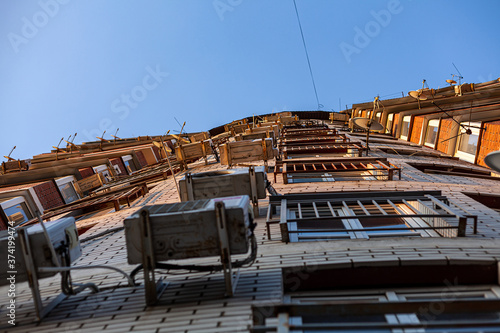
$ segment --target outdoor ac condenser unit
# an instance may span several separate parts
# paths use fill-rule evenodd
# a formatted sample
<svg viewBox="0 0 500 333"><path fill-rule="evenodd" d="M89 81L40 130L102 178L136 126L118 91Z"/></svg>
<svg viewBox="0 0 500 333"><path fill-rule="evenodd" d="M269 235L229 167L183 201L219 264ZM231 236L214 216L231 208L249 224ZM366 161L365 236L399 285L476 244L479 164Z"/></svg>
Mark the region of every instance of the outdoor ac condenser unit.
<svg viewBox="0 0 500 333"><path fill-rule="evenodd" d="M5 260L0 260L0 285L7 284L7 278L11 271L16 271L16 282L27 281L26 266L18 233L14 234L14 239L8 237L13 234L5 230L0 232L0 253L5 254ZM56 250L62 243L68 246L71 263L81 256L82 252L74 217L69 217L45 223L50 242ZM31 251L31 259L35 268L46 267L55 267L51 251L46 237L40 224L24 228L28 236L28 241ZM37 272L38 278L50 277L58 272ZM10 265L13 261L8 261L7 254L11 255L15 262L14 268ZM56 262L61 262L61 255L56 251L58 257Z"/></svg>
<svg viewBox="0 0 500 333"><path fill-rule="evenodd" d="M238 168L232 169L198 173L194 174L188 174L179 181L179 185L181 194L181 200L183 201L204 199L231 196L248 195L256 208L257 201L266 197L266 188L267 176L264 166L258 166L247 168Z"/></svg>
<svg viewBox="0 0 500 333"><path fill-rule="evenodd" d="M191 201L170 204L146 206L124 220L128 260L129 265L142 263L143 255L143 238L142 232L144 217L142 212L147 211L151 232L148 242L152 242L152 251L156 262L178 259L182 259L220 255L220 245L219 232L217 224L216 204L221 201L224 203L228 240L231 254L246 254L249 248L250 226L249 196L239 196Z"/></svg>

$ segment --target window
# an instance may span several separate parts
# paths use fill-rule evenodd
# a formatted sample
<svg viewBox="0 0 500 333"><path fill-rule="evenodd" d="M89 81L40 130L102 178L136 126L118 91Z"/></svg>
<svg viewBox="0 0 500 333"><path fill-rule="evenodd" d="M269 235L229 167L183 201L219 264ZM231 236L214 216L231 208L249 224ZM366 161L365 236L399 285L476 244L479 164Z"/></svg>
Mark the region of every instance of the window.
<svg viewBox="0 0 500 333"><path fill-rule="evenodd" d="M254 332L287 332L291 333L336 332L380 332L397 333L410 332L414 333L435 332L497 332L500 328L500 288L496 285L481 286L451 285L451 287L375 290L368 290L337 293L333 292L317 296L313 293L292 297L290 302L282 305L270 305L265 307L253 306ZM285 296L285 300L290 300L289 296Z"/></svg>
<svg viewBox="0 0 500 333"><path fill-rule="evenodd" d="M458 140L456 156L463 160L464 160L474 164L477 148L480 131L481 123L473 122L461 122L460 133ZM466 131L468 129L470 129L472 133L467 135Z"/></svg>
<svg viewBox="0 0 500 333"><path fill-rule="evenodd" d="M428 122L428 124L424 141L424 145L434 148L436 143L437 136L439 125L439 119L433 119Z"/></svg>
<svg viewBox="0 0 500 333"><path fill-rule="evenodd" d="M500 213L500 195L491 194L487 193L475 193L463 192L463 193L472 199L494 210L499 213Z"/></svg>
<svg viewBox="0 0 500 333"><path fill-rule="evenodd" d="M108 166L103 164L96 167L93 167L94 172L96 173L100 173L105 178L106 182L108 182L112 180L112 176L109 170L108 171Z"/></svg>
<svg viewBox="0 0 500 333"><path fill-rule="evenodd" d="M0 205L4 212L7 217L8 221L13 221L15 226L22 224L34 218L33 214L30 211L27 204L24 198L20 196L12 198L4 199L4 201L0 202Z"/></svg>
<svg viewBox="0 0 500 333"><path fill-rule="evenodd" d="M75 178L72 176L66 176L68 177L63 177L55 180L56 183L60 191L65 203L68 204L79 199L79 196L76 191L74 187Z"/></svg>
<svg viewBox="0 0 500 333"><path fill-rule="evenodd" d="M378 111L380 112L376 112L375 116L375 120L378 122L380 122L382 115L382 111Z"/></svg>
<svg viewBox="0 0 500 333"><path fill-rule="evenodd" d="M497 263L493 260L483 265L472 262L464 262L456 265L438 264L430 260L422 259L419 264L409 263L399 266L380 261L375 265L364 265L349 268L333 265L316 265L312 267L286 267L282 269L284 295L282 304L252 305L253 328L251 332L286 332L290 333L329 332L387 332L392 333L415 332L498 332L500 325L500 292Z"/></svg>
<svg viewBox="0 0 500 333"><path fill-rule="evenodd" d="M367 239L377 237L411 236L416 237L448 237L465 236L465 229L468 219L474 219L474 216L462 212L457 205L450 206L449 201L446 197L442 196L440 191L378 192L351 192L312 194L293 194L270 197L268 218L266 222L270 236L270 224L279 223L282 241L287 242L345 239ZM274 214L279 215L279 220L272 219Z"/></svg>
<svg viewBox="0 0 500 333"><path fill-rule="evenodd" d="M127 170L129 175L133 174L136 170L137 171L133 162L133 159L131 155L125 155L127 156L123 156L122 159L126 169Z"/></svg>
<svg viewBox="0 0 500 333"><path fill-rule="evenodd" d="M392 130L394 115L392 112L391 114L389 114L387 118L387 122L385 130L385 133L390 134L392 134Z"/></svg>
<svg viewBox="0 0 500 333"><path fill-rule="evenodd" d="M337 159L328 159L321 155L321 158L313 159L289 159L276 162L275 170L275 180L278 173L283 173L283 184L292 183L315 182L352 180L392 180L395 172L400 172L400 168L389 162L384 158L365 158L361 159L357 158L346 158L341 161Z"/></svg>
<svg viewBox="0 0 500 333"><path fill-rule="evenodd" d="M404 140L408 140L410 129L411 116L404 116L403 119L402 123L401 130L400 138Z"/></svg>

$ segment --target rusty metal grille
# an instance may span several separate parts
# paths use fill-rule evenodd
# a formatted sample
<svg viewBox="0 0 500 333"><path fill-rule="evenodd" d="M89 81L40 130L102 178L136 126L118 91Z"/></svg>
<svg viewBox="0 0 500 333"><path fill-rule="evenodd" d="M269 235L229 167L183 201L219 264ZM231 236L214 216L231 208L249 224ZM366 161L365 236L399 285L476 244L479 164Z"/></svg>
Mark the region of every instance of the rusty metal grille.
<svg viewBox="0 0 500 333"><path fill-rule="evenodd" d="M294 194L270 197L267 219L268 237L270 237L270 224L279 224L280 228L282 241L287 242L339 239L367 239L375 237L411 236L418 237L450 237L465 236L467 220L476 216L465 215L458 207L451 207L449 200L438 191L412 191L410 192L351 192L316 194Z"/></svg>
<svg viewBox="0 0 500 333"><path fill-rule="evenodd" d="M276 162L274 173L275 181L278 173L282 173L284 185L290 182L325 181L361 179L368 180L392 180L395 173L399 173L399 179L401 179L401 169L383 158L378 159L370 158L355 158L351 159L317 159L313 160L297 159L291 159Z"/></svg>
<svg viewBox="0 0 500 333"><path fill-rule="evenodd" d="M356 156L361 157L364 149L363 145L348 143L332 143L328 144L315 144L311 145L289 146L285 146L281 148L283 154L283 158L286 159L294 155L311 155L322 154L320 155L328 154L342 156Z"/></svg>

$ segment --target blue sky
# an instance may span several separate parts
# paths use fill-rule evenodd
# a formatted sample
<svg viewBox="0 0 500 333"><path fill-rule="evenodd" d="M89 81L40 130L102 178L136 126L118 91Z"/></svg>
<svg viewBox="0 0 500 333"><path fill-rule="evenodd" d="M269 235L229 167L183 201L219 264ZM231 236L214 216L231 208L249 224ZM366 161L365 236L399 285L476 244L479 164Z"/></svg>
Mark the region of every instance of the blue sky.
<svg viewBox="0 0 500 333"><path fill-rule="evenodd" d="M156 135L180 128L174 117L185 124L188 132L206 130L245 116L288 110L314 110L318 109L292 0L165 0L159 1L105 0L43 0L39 1L0 1L0 156L6 155L16 145L11 157L24 159L48 151L62 139L77 132L76 143L93 140L105 130L107 139L119 128L118 136ZM424 78L431 88L444 87L457 66L464 77L463 82L482 82L500 77L500 36L498 32L499 1L443 1L389 0L377 1L296 0L322 110L331 111L356 103L369 101L379 94L382 99L396 97L421 87Z"/></svg>

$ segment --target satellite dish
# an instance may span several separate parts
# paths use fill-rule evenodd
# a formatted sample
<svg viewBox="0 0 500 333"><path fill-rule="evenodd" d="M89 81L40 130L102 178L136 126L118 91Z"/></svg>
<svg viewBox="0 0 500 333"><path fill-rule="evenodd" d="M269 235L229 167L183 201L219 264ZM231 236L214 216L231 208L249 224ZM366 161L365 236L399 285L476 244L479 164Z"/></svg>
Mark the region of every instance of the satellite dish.
<svg viewBox="0 0 500 333"><path fill-rule="evenodd" d="M407 94L410 96L418 100L426 100L428 99L427 95L424 91L420 90L416 90L418 91L411 91Z"/></svg>
<svg viewBox="0 0 500 333"><path fill-rule="evenodd" d="M384 129L384 126L378 122L368 118L358 117L352 119L352 122L356 125L366 130L366 143L367 157L368 155L368 151L370 150L369 145L369 135L370 131L379 131Z"/></svg>
<svg viewBox="0 0 500 333"><path fill-rule="evenodd" d="M451 79L448 79L445 81L451 85L453 85L457 83L456 81Z"/></svg>
<svg viewBox="0 0 500 333"><path fill-rule="evenodd" d="M500 172L500 151L495 151L490 153L485 157L484 161L487 166L494 170L498 172Z"/></svg>
<svg viewBox="0 0 500 333"><path fill-rule="evenodd" d="M352 119L354 123L355 124L360 127L367 130L374 131L380 131L384 129L384 126L378 122L377 121L366 118L361 117L357 117Z"/></svg>

